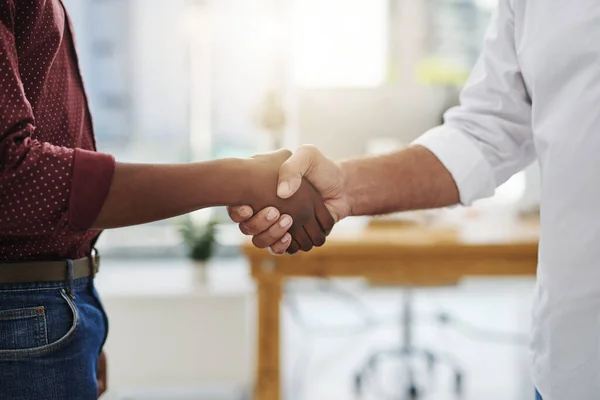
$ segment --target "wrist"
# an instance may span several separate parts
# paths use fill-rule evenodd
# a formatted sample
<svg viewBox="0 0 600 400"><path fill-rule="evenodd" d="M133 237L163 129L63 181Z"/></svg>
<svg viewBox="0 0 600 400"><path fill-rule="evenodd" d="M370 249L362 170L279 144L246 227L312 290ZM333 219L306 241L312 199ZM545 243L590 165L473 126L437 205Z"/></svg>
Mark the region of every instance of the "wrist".
<svg viewBox="0 0 600 400"><path fill-rule="evenodd" d="M260 174L258 168L257 161L251 158L234 158L233 168L235 177L236 177L235 182L236 188L234 196L230 205L235 206L244 205L248 205L248 200L254 198L256 187L256 180Z"/></svg>
<svg viewBox="0 0 600 400"><path fill-rule="evenodd" d="M350 216L356 216L357 214L356 206L358 199L358 192L356 186L356 174L355 172L356 168L352 160L337 163L341 173L341 187L340 191L345 199L347 205L345 215L340 215L341 219Z"/></svg>
<svg viewBox="0 0 600 400"><path fill-rule="evenodd" d="M230 206L243 205L244 198L247 198L250 187L248 176L251 165L248 161L250 159L234 158L226 158L202 162L194 164L196 171L192 174L203 184L190 186L190 189L201 203L195 205L199 208L210 206Z"/></svg>

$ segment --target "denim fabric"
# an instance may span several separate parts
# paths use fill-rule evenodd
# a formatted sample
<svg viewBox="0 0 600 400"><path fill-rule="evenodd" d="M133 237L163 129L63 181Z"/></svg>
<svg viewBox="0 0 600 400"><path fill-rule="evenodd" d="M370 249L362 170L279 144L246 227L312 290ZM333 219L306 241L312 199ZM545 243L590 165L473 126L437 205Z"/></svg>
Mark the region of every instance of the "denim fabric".
<svg viewBox="0 0 600 400"><path fill-rule="evenodd" d="M97 389L96 372L98 356L105 341L108 329L107 318L93 284L93 278L84 278L68 282L52 283L38 283L11 285L0 285L0 400L87 400L97 399Z"/></svg>
<svg viewBox="0 0 600 400"><path fill-rule="evenodd" d="M543 400L541 396L537 390L536 391L536 400Z"/></svg>

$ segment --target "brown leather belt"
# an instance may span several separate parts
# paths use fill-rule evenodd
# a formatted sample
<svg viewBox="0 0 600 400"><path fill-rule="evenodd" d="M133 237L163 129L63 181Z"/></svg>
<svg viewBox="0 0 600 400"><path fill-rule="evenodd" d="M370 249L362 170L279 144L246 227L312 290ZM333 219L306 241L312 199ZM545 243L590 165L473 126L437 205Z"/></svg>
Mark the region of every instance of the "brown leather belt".
<svg viewBox="0 0 600 400"><path fill-rule="evenodd" d="M15 284L45 282L60 282L69 280L68 265L67 260L63 261L40 261L14 262L0 262L0 284ZM88 257L73 260L73 279L95 276L99 269L100 256L96 254Z"/></svg>

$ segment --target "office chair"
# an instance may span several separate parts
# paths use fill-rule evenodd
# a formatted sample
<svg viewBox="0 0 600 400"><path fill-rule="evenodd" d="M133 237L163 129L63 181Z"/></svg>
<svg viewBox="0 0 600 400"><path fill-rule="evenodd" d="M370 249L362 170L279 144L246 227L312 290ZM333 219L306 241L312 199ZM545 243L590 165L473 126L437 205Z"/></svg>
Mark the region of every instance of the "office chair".
<svg viewBox="0 0 600 400"><path fill-rule="evenodd" d="M382 359L391 357L400 358L404 362L406 374L406 386L403 390L403 394L401 399L415 400L423 398L425 392L420 389L415 376L414 359L424 359L427 365L430 376L433 374L436 364L441 363L448 364L452 369L454 377L454 392L458 399L462 396L463 386L463 371L449 355L440 354L428 349L416 347L413 343L413 338L414 300L412 288L404 288L403 293L401 324L401 344L395 348L378 351L370 355L363 367L355 374L354 381L355 393L359 399L363 396L369 376L377 372L377 366Z"/></svg>

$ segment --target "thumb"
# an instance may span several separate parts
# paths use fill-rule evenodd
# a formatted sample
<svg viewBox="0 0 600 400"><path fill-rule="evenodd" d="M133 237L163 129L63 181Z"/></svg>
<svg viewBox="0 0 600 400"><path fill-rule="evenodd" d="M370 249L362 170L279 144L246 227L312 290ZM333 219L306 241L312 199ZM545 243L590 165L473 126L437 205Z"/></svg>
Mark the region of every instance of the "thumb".
<svg viewBox="0 0 600 400"><path fill-rule="evenodd" d="M277 191L277 195L281 198L285 199L291 197L301 186L303 176L307 174L314 163L317 150L311 146L302 146L288 159L281 165L279 172L279 179Z"/></svg>

